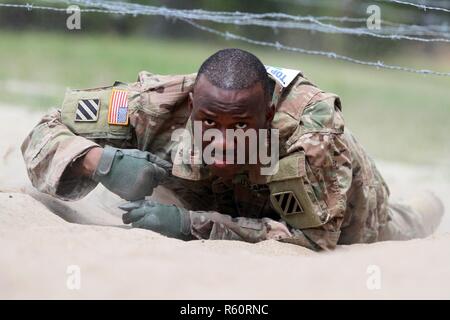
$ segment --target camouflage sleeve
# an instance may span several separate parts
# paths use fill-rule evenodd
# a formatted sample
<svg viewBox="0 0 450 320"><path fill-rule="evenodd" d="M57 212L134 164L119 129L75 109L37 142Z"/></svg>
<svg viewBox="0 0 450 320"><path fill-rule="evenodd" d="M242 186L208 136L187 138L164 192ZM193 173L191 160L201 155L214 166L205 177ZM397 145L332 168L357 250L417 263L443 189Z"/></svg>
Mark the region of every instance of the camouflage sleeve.
<svg viewBox="0 0 450 320"><path fill-rule="evenodd" d="M255 219L239 217L233 219L231 216L212 211L189 211L191 235L198 239L223 240L237 240L255 243L266 239L266 226L262 219Z"/></svg>
<svg viewBox="0 0 450 320"><path fill-rule="evenodd" d="M302 242L305 237L311 241L318 248L327 250L335 248L339 239L341 226L346 208L346 194L351 184L352 176L350 154L340 135L334 134L327 134L315 133L304 136L301 140L301 144L305 152L307 165L307 176L308 182L313 188L315 199L315 206L319 206L328 213L328 217L327 222L319 227L299 230L290 230L295 237L282 239L281 241L293 243L297 243L297 237L300 237Z"/></svg>
<svg viewBox="0 0 450 320"><path fill-rule="evenodd" d="M88 178L77 175L78 170L70 170L80 163L76 161L84 156L92 147L109 145L119 148L137 148L150 151L165 159L170 157L171 128L176 125L181 125L186 119L184 112L186 108L179 107L186 98L194 83L195 75L165 76L155 75L144 71L139 74L138 82L129 83L117 82L110 86L87 89L67 90L60 109L45 116L23 142L22 151L29 177L33 185L40 191L65 200L77 200L88 194L98 184ZM109 106L112 101L114 93L126 91L127 103L120 113L116 113L116 119L109 118ZM87 99L96 101L97 113L93 114L93 109L87 110L79 102ZM123 119L124 108L127 114L125 123Z"/></svg>
<svg viewBox="0 0 450 320"><path fill-rule="evenodd" d="M296 243L299 236L302 244L305 237L317 247L326 250L335 248L339 239L341 226L346 208L347 198L346 194L352 184L352 164L351 153L344 139L344 124L341 112L335 105L335 97L330 98L319 102L306 109L301 120L307 133L301 134L288 151L299 150L305 153L305 162L307 183L312 186L314 207L327 213L328 218L325 223L318 227L299 230L291 230L294 236L280 241Z"/></svg>
<svg viewBox="0 0 450 320"><path fill-rule="evenodd" d="M234 240L255 243L266 240L273 239L277 240L286 239L291 240L286 242L290 242L307 248L313 250L317 250L321 249L315 243L311 241L299 230L292 230L290 234L285 223L275 221L269 218L256 219L256 218L239 217L233 218L231 216L212 211L189 211L190 219L190 232L193 237L198 239L221 240Z"/></svg>
<svg viewBox="0 0 450 320"><path fill-rule="evenodd" d="M97 183L88 178L80 177L71 177L65 173L66 169L72 165L77 159L83 156L92 148L98 146L98 144L81 136L77 136L62 123L60 110L57 110L45 116L41 120L26 138L21 147L22 152L25 162L27 171L32 184L40 191L57 197L64 200L76 200L83 197L91 191L95 187Z"/></svg>

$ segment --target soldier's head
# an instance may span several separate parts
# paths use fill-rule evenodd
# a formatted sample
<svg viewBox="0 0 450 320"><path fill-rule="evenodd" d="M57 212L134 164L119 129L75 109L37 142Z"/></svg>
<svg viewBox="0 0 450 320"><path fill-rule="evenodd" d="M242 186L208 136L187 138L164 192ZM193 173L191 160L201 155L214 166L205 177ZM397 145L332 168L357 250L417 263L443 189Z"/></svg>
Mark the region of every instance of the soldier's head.
<svg viewBox="0 0 450 320"><path fill-rule="evenodd" d="M227 143L226 134L226 129L242 129L243 131L252 130L269 129L275 112L271 101L270 82L264 65L256 56L246 51L238 49L223 49L210 56L201 66L198 72L193 91L190 96L191 120L201 124L202 133L208 129L218 129L222 134L222 138L215 137L212 142L205 141L203 147L213 144L221 145L224 155L230 148L231 143ZM243 168L241 164L227 164L217 159L210 167L214 174L224 177L232 176ZM247 138L245 150L236 150L236 142L233 146L232 152L245 152L247 157L249 151Z"/></svg>

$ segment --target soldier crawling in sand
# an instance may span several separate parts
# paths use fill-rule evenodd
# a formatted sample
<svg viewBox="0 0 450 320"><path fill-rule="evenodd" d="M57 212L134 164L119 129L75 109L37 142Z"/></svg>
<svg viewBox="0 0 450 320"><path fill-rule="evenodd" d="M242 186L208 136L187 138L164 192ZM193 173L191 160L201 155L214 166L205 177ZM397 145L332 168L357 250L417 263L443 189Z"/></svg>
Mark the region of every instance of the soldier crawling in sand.
<svg viewBox="0 0 450 320"><path fill-rule="evenodd" d="M436 230L443 214L443 205L433 194L425 192L407 202L394 202L389 197L389 189L374 163L344 123L341 100L337 95L325 92L312 83L300 71L264 66L255 55L239 49L223 49L212 55L201 66L197 74L179 75L158 75L143 71L134 83L115 82L112 86L86 90L68 90L60 109L45 116L24 141L22 150L30 179L38 190L64 200L77 200L87 195L99 183L129 202L121 206L124 223L158 232L166 236L185 240L204 239L237 240L255 242L271 239L299 245L314 250L331 250L338 244L367 243L388 240L404 240L429 236ZM276 169L269 174L262 174L265 165L260 160L249 162L249 156L265 145L277 155ZM147 199L158 185L176 193L183 206L166 205ZM273 134L257 136L258 141L238 146L225 133L230 130L268 132ZM173 139L175 131L183 129L193 136L195 126L200 132L200 143L194 144L195 139ZM244 162L230 162L226 156L244 152ZM207 161L203 155L206 149L213 149L211 161ZM213 129L215 138L201 139Z"/></svg>

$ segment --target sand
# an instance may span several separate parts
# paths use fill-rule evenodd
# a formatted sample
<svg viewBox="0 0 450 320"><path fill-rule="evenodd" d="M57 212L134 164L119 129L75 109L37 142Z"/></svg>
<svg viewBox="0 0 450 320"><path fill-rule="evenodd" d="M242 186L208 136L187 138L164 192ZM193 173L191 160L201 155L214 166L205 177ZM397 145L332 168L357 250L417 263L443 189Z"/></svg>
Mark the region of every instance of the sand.
<svg viewBox="0 0 450 320"><path fill-rule="evenodd" d="M20 144L32 126L38 121L40 114L25 109L0 106L3 116L9 120L0 126L0 298L75 299L88 298L139 299L279 299L354 298L358 299L437 298L450 299L450 221L448 210L437 233L429 238L409 241L339 246L334 252L316 253L297 246L270 241L253 244L231 241L196 241L186 242L167 238L151 231L128 228L121 223L121 213L117 206L122 201L103 188L97 188L83 200L76 202L61 202L34 190L29 183L20 153ZM446 207L450 209L450 172L448 168L409 165L377 161L395 196L407 196L419 186L434 191L444 200ZM171 194L159 189L157 195L163 202L176 202Z"/></svg>

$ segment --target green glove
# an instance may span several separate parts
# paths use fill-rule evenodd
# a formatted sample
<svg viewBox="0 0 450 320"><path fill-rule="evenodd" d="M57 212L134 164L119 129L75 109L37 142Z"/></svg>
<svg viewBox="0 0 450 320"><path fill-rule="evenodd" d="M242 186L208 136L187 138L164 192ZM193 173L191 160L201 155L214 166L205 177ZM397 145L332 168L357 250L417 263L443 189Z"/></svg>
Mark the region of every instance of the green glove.
<svg viewBox="0 0 450 320"><path fill-rule="evenodd" d="M106 146L103 151L99 164L94 173L92 179L102 184L111 191L126 200L132 201L142 199L152 194L154 188L160 184L164 179L168 177L171 170L172 165L168 162L148 152L135 149L120 149Z"/></svg>
<svg viewBox="0 0 450 320"><path fill-rule="evenodd" d="M122 218L124 223L127 224L131 223L133 227L147 229L160 233L169 237L185 240L189 239L190 233L190 220L188 211L182 208L179 208L174 205L168 205L160 204L152 201L142 200L140 201L130 202L118 207L126 212Z"/></svg>

